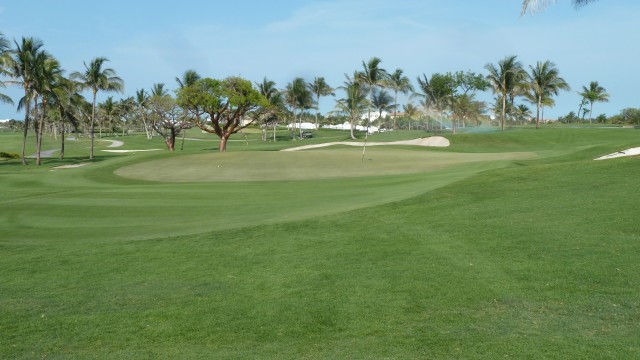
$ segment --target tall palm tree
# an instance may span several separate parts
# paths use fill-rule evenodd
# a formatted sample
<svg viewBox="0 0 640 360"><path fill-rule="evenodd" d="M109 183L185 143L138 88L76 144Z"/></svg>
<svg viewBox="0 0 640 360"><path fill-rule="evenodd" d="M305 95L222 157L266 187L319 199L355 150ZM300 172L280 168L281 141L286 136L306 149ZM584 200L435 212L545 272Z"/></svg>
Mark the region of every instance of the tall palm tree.
<svg viewBox="0 0 640 360"><path fill-rule="evenodd" d="M149 96L144 89L136 90L134 99L138 114L143 123L143 127L144 127L147 138L149 140L153 138L153 130L151 126L147 124L146 118L147 112L147 107Z"/></svg>
<svg viewBox="0 0 640 360"><path fill-rule="evenodd" d="M86 102L85 98L79 93L79 85L74 81L64 77L60 77L58 85L54 88L55 95L53 98L53 106L57 108L60 116L61 144L59 159L63 159L65 154L65 125L69 124L77 129L81 115L80 110Z"/></svg>
<svg viewBox="0 0 640 360"><path fill-rule="evenodd" d="M394 72L390 74L386 83L386 87L394 91L394 129L397 128L396 121L397 116L398 100L398 93L406 94L414 91L413 85L411 83L409 78L403 74L403 70L398 68Z"/></svg>
<svg viewBox="0 0 640 360"><path fill-rule="evenodd" d="M336 110L348 116L350 123L350 135L352 140L356 140L354 129L358 122L365 108L369 106L367 99L366 93L362 84L356 80L358 73L356 72L352 78L345 74L346 79L340 89L345 90L346 96L336 101Z"/></svg>
<svg viewBox="0 0 640 360"><path fill-rule="evenodd" d="M597 81L593 81L589 83L589 87L583 86L583 90L580 94L583 98L588 101L590 105L589 114L589 122L592 123L592 112L594 102L609 102L609 95L604 87L600 86Z"/></svg>
<svg viewBox="0 0 640 360"><path fill-rule="evenodd" d="M315 128L318 129L319 104L320 98L322 96L329 96L327 95L335 96L333 88L326 83L324 77L316 77L313 82L307 84L308 89L315 95L316 99L316 107L315 124Z"/></svg>
<svg viewBox="0 0 640 360"><path fill-rule="evenodd" d="M269 103L268 115L265 124L265 128L270 123L273 128L273 141L276 142L276 133L277 119L283 114L284 102L283 93L277 90L275 82L264 77L263 81L260 83L255 83L260 93L266 98ZM265 133L264 141L266 141L266 131Z"/></svg>
<svg viewBox="0 0 640 360"><path fill-rule="evenodd" d="M98 91L113 92L111 91L121 92L124 88L124 83L122 79L117 76L115 71L111 68L103 68L105 62L110 61L104 57L99 57L92 60L89 64L84 63L85 71L81 73L77 72L72 73L71 77L78 80L85 89L91 89L93 97L92 104L92 111L90 131L91 141L90 160L93 160L94 156L94 133L95 121L96 99Z"/></svg>
<svg viewBox="0 0 640 360"><path fill-rule="evenodd" d="M370 124L371 114L371 107L374 88L379 87L384 87L389 76L388 72L384 69L380 67L382 60L376 57L372 57L368 62L362 62L363 70L357 73L357 78L355 79L364 85L369 94L369 101L367 121L367 135L365 135L365 140L368 133L368 128Z"/></svg>
<svg viewBox="0 0 640 360"><path fill-rule="evenodd" d="M547 98L552 101L552 97L558 94L560 90L569 90L570 88L567 82L559 76L559 72L554 63L548 60L544 62L538 61L535 67L529 65L530 71L528 77L531 94L535 100L536 106L536 128L539 128L540 112L544 105L543 100Z"/></svg>
<svg viewBox="0 0 640 360"><path fill-rule="evenodd" d="M41 50L43 43L39 40L32 38L27 38L23 37L20 43L14 40L15 48L9 51L9 56L5 56L6 72L12 80L6 83L20 86L24 90L24 95L18 104L18 110L25 109L25 120L23 126L23 138L21 154L22 164L26 165L25 151L31 113L31 107L34 96L34 86L37 73L38 64L44 57L45 51Z"/></svg>
<svg viewBox="0 0 640 360"><path fill-rule="evenodd" d="M555 3L557 0L523 0L522 7L522 15L528 11L535 12L543 9L551 3ZM588 4L597 0L571 0L573 6L577 8Z"/></svg>
<svg viewBox="0 0 640 360"><path fill-rule="evenodd" d="M487 79L491 86L494 93L500 96L501 102L501 130L504 130L506 112L507 110L507 101L510 95L514 93L516 88L521 84L521 80L523 77L524 71L521 63L517 60L517 56L513 55L500 60L497 65L493 64L489 64L485 65L485 69L489 72Z"/></svg>
<svg viewBox="0 0 640 360"><path fill-rule="evenodd" d="M416 95L424 96L424 102L425 108L433 109L437 112L441 119L437 120L442 126L442 118L446 109L447 109L449 100L453 94L450 82L451 78L445 74L435 73L428 79L424 73L421 79L419 76L417 79L419 87L422 93Z"/></svg>
<svg viewBox="0 0 640 360"><path fill-rule="evenodd" d="M0 75L9 75L9 72L5 69L6 63L9 59L8 57L9 55L9 42L0 31ZM0 103L13 104L13 100L8 96L4 94L0 93ZM0 80L0 87L5 87L5 82Z"/></svg>
<svg viewBox="0 0 640 360"><path fill-rule="evenodd" d="M296 109L300 109L299 116L299 122L302 123L302 111L311 107L313 101L311 92L307 88L306 83L303 78L298 77L288 84L285 91L287 104L292 108L293 115L294 117L292 127L292 138L295 138ZM299 129L300 133L303 130Z"/></svg>
<svg viewBox="0 0 640 360"><path fill-rule="evenodd" d="M57 95L55 89L60 86L63 71L58 61L48 54L41 62L38 62L35 80L34 83L34 89L41 99L40 119L36 128L36 165L41 165L41 151L43 131L45 124L45 117L47 113L47 107L50 101L54 100L55 96Z"/></svg>

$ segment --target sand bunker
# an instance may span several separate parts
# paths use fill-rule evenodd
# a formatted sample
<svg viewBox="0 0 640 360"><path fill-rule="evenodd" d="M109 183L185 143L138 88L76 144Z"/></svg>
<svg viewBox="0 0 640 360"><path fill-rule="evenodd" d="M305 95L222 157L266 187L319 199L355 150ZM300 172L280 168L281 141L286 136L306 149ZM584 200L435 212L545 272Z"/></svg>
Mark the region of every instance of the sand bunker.
<svg viewBox="0 0 640 360"><path fill-rule="evenodd" d="M51 170L64 169L76 168L92 164L90 163L78 163L80 164L75 164L65 165L53 167L52 166Z"/></svg>
<svg viewBox="0 0 640 360"><path fill-rule="evenodd" d="M640 155L640 147L635 147L637 148L632 148L614 153L603 156L595 159L596 160L603 160L621 157L629 156L633 156Z"/></svg>
<svg viewBox="0 0 640 360"><path fill-rule="evenodd" d="M117 140L109 140L101 139L98 141L107 141L112 143L106 147L112 147L110 148L116 147L120 147L124 145L124 142Z"/></svg>
<svg viewBox="0 0 640 360"><path fill-rule="evenodd" d="M138 150L100 150L104 152L119 153L129 153L134 152L132 153L139 152L160 151L163 149L161 149L142 149Z"/></svg>
<svg viewBox="0 0 640 360"><path fill-rule="evenodd" d="M398 145L412 145L416 146L439 147L447 147L451 145L448 139L440 136L432 136L432 137L390 142L367 142L366 145L371 146ZM315 144L296 147L292 148L284 149L281 151L295 151L302 150L325 147L335 145L360 146L364 146L365 142L331 142L329 143Z"/></svg>

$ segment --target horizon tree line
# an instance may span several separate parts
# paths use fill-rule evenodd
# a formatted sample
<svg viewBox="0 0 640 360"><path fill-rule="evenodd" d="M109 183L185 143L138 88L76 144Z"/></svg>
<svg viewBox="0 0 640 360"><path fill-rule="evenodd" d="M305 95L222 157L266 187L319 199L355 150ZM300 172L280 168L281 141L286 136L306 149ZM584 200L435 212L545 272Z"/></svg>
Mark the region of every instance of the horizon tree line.
<svg viewBox="0 0 640 360"><path fill-rule="evenodd" d="M20 86L25 93L16 106L25 112L21 160L26 164L25 149L29 128L36 131L36 163L41 164L40 153L43 130L56 122L56 134L60 130L64 150L64 131L81 126L91 139L89 159L94 160L94 139L97 125L100 138L104 127L114 135L118 126L124 136L126 127L139 120L149 140L156 134L163 136L170 150L175 149L175 135L189 128L187 122L219 136L223 142L232 134L253 123L259 123L265 127L263 138L266 142L266 126L272 127L274 142L277 124L289 119L292 139L302 137L301 125L304 112L315 108L315 127L319 128L320 102L323 97L336 96L336 90L321 76L307 82L298 76L281 89L277 88L275 82L265 77L261 83L248 83L227 78L237 86L247 87L242 96L254 102L237 107L226 101L237 113L228 115L229 108L204 110L180 96L205 80L193 70L187 70L181 79L176 77L178 88L173 96L163 89L164 84L154 84L150 92L140 89L132 96L117 101L110 96L103 102L96 101L99 92L124 92L124 82L113 69L105 66L109 60L103 56L84 63L84 71L76 71L67 76L58 61L44 49L41 40L23 37L20 43L14 40L14 47L0 32L1 74L8 79L0 84ZM441 128L444 120L450 122L454 135L459 126L481 122L488 106L475 98L477 92L489 89L495 94L495 112L500 118L500 128L504 130L506 121L522 123L532 114L525 104L516 104L514 99L521 98L535 106L536 129L544 117L545 108L555 106L554 97L570 88L552 61L539 61L527 71L514 54L497 62L485 64L486 75L470 71L424 74L416 78L418 92L400 67L391 72L381 67L382 59L375 57L363 62L361 69L345 76L344 84L336 88L344 93L344 97L336 99L332 116L343 116L351 125L351 138L356 139L354 128L362 122L367 126L366 139L375 112L381 128L398 129L398 109L403 108L402 116L410 120L426 116L433 123L432 129ZM579 93L582 97L579 112L589 106L590 122L594 103L608 101L609 96L598 82L593 81ZM231 89L222 90L218 84L211 88L201 87L201 91L220 91L216 101L224 103ZM204 114L222 116L219 130L211 123L213 117L201 118ZM398 104L398 94L408 95L407 104ZM0 102L14 103L8 96L0 93ZM392 113L393 124L388 124L382 115ZM91 92L91 103L81 95L86 90ZM226 129L227 121L239 123ZM416 107L411 101L417 98L421 107Z"/></svg>

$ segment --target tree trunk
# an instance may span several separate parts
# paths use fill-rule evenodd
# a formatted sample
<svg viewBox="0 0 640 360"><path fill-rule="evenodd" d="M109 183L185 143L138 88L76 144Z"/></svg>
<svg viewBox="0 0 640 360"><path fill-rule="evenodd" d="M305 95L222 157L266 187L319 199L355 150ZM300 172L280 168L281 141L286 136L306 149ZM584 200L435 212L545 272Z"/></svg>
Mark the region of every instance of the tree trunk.
<svg viewBox="0 0 640 360"><path fill-rule="evenodd" d="M502 104L501 123L501 130L504 131L505 120L506 104L506 94L503 94Z"/></svg>
<svg viewBox="0 0 640 360"><path fill-rule="evenodd" d="M356 140L356 138L354 134L354 120L352 119L351 118L350 135L352 140Z"/></svg>
<svg viewBox="0 0 640 360"><path fill-rule="evenodd" d="M90 156L89 160L93 162L94 156L94 140L95 116L96 100L96 96L97 92L98 91L94 90L93 91L93 92L92 115L90 127L90 135L91 141L90 152Z"/></svg>
<svg viewBox="0 0 640 360"><path fill-rule="evenodd" d="M36 143L37 147L36 152L36 165L40 166L41 164L41 152L43 133L44 124L44 120L46 109L46 101L43 96L43 102L40 117L40 121L36 135Z"/></svg>
<svg viewBox="0 0 640 360"><path fill-rule="evenodd" d="M61 129L61 148L60 152L59 159L64 159L65 143L65 127L64 122L62 122L60 123Z"/></svg>
<svg viewBox="0 0 640 360"><path fill-rule="evenodd" d="M395 93L394 104L394 122L393 129L396 130L397 130L397 102L398 92L396 89Z"/></svg>
<svg viewBox="0 0 640 360"><path fill-rule="evenodd" d="M227 142L230 135L231 134L224 134L223 137L221 137L219 145L219 152L226 152Z"/></svg>
<svg viewBox="0 0 640 360"><path fill-rule="evenodd" d="M276 123L274 120L273 127L273 141L276 142Z"/></svg>
<svg viewBox="0 0 640 360"><path fill-rule="evenodd" d="M591 125L592 122L592 112L593 102L590 102L590 107L589 114L590 114L589 121Z"/></svg>
<svg viewBox="0 0 640 360"><path fill-rule="evenodd" d="M25 113L24 130L22 148L21 155L22 159L22 163L23 165L27 165L25 154L27 137L28 133L29 124L30 106L30 99L28 99L28 94L25 90L25 96L26 102Z"/></svg>
<svg viewBox="0 0 640 360"><path fill-rule="evenodd" d="M540 111L540 109L541 97L538 97L538 100L536 104L536 129L539 129Z"/></svg>
<svg viewBox="0 0 640 360"><path fill-rule="evenodd" d="M317 99L317 104L318 108L316 112L315 121L315 128L317 131L319 127L318 126L319 107L319 100L320 96L318 94Z"/></svg>

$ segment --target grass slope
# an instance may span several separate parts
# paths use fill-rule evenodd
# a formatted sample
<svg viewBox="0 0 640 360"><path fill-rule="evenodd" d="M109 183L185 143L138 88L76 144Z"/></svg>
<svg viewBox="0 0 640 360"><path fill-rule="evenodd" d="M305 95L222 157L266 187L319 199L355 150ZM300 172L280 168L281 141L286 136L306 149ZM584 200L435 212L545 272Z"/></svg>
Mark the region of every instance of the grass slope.
<svg viewBox="0 0 640 360"><path fill-rule="evenodd" d="M640 170L638 157L594 162L593 155L617 150L638 141L633 131L556 129L540 132L517 131L500 134L462 135L453 149L460 152L535 151L540 157L505 167L505 162L464 164L433 173L321 180L230 183L162 183L125 179L112 174L123 166L159 161L166 153L113 157L84 168L55 171L2 164L0 268L0 357L5 358L470 358L639 358L640 306L638 298L640 279L640 227L635 218L638 196L634 190Z"/></svg>

